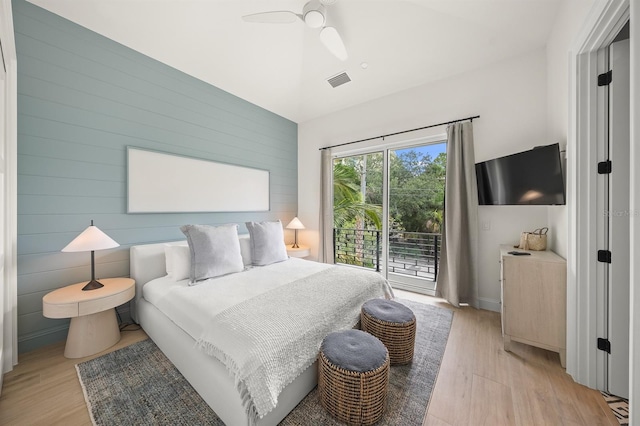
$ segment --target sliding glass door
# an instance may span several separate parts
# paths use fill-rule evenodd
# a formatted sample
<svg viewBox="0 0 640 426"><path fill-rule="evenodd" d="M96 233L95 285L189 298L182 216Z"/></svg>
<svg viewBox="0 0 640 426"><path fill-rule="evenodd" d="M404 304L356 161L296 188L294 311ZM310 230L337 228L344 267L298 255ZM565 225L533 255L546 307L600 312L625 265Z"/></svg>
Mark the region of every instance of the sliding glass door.
<svg viewBox="0 0 640 426"><path fill-rule="evenodd" d="M335 262L373 269L385 274L394 287L431 294L435 288L440 252L444 197L446 158L446 142L440 142L408 147L390 148L379 151L334 159L334 250Z"/></svg>
<svg viewBox="0 0 640 426"><path fill-rule="evenodd" d="M335 159L333 166L334 206L334 250L335 262L369 268L381 271L382 236L381 238L382 224L383 152L375 152L366 154Z"/></svg>
<svg viewBox="0 0 640 426"><path fill-rule="evenodd" d="M438 265L441 240L441 229L443 217L446 161L446 143L440 143L393 150L389 154L389 208L388 279L395 287L422 292L435 291L435 282L438 271Z"/></svg>

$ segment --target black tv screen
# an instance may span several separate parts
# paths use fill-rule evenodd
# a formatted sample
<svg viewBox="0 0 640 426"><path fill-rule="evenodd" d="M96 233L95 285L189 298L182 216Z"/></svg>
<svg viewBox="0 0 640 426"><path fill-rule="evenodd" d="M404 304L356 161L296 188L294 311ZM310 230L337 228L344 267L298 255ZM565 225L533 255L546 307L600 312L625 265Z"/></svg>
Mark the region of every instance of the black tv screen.
<svg viewBox="0 0 640 426"><path fill-rule="evenodd" d="M479 205L565 205L565 188L559 148L558 143L552 145L537 147L531 150L483 162L476 164L476 170Z"/></svg>

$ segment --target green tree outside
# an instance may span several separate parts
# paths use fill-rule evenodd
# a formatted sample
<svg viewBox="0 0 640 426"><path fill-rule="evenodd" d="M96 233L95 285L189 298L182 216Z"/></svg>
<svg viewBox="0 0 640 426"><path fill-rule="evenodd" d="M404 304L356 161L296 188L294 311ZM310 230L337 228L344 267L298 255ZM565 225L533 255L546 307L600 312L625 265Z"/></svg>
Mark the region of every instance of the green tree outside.
<svg viewBox="0 0 640 426"><path fill-rule="evenodd" d="M390 229L405 231L427 233L440 233L443 219L444 194L446 167L446 153L442 153L433 159L428 155L413 150L398 155L392 150L390 157L389 213ZM337 159L334 164L334 226L338 228L353 227L364 224L364 229L381 229L382 195L382 174L383 160L381 152L367 155Z"/></svg>
<svg viewBox="0 0 640 426"><path fill-rule="evenodd" d="M437 247L407 248L406 244L415 239L420 240L425 237L411 233L440 233L443 219L444 194L446 163L446 153L440 153L434 159L427 153L415 150L390 151L389 204L389 228L394 240L389 247L394 256L430 256L434 255L422 251L437 250ZM379 251L379 233L369 231L378 231L382 230L383 176L383 156L381 152L334 160L334 227L336 231L336 262L371 267L378 266L376 255Z"/></svg>

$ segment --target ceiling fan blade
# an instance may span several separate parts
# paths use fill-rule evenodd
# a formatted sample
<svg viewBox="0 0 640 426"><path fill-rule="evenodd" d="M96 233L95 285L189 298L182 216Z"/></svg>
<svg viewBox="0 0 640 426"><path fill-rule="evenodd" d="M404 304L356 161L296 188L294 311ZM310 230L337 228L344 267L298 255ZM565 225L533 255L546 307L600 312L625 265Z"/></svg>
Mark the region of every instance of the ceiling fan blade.
<svg viewBox="0 0 640 426"><path fill-rule="evenodd" d="M272 11L270 12L265 12L252 14L243 16L242 19L247 22L262 23L274 23L278 24L285 23L293 23L302 16L290 11Z"/></svg>
<svg viewBox="0 0 640 426"><path fill-rule="evenodd" d="M327 49L335 56L342 61L346 61L348 58L348 54L345 46L341 37L337 31L334 27L324 27L320 33L320 39Z"/></svg>

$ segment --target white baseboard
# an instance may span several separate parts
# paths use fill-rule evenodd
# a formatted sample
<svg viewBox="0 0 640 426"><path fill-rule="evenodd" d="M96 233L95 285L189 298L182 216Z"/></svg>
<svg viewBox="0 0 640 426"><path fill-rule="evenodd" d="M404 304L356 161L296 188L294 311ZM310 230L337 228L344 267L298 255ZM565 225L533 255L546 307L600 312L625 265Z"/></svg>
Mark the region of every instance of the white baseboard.
<svg viewBox="0 0 640 426"><path fill-rule="evenodd" d="M501 304L499 300L490 299L484 298L478 298L479 306L480 309L483 309L496 312L501 312Z"/></svg>

